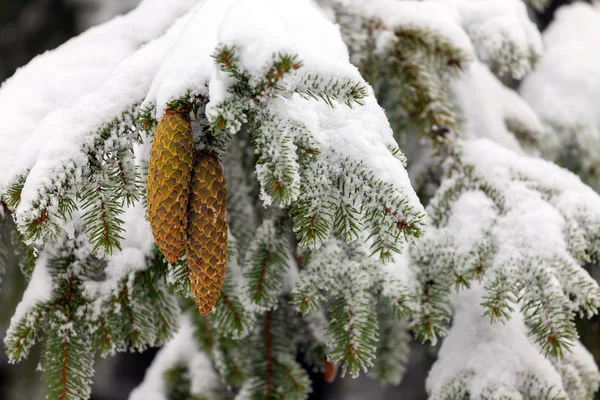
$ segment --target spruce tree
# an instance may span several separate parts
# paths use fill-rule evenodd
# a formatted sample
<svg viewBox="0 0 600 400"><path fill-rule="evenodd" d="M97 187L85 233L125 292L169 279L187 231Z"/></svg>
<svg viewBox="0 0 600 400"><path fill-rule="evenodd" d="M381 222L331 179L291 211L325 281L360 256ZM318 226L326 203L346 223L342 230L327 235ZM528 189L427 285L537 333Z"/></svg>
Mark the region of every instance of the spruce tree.
<svg viewBox="0 0 600 400"><path fill-rule="evenodd" d="M144 0L136 10L88 31L55 50L37 57L0 87L2 224L10 224L21 270L29 282L5 336L6 351L13 363L25 359L36 342L42 342L41 367L48 399L88 399L96 356L163 346L132 399L305 399L312 389L308 369L323 372L327 380L366 373L385 384L399 384L405 371L411 338L434 345L443 338L426 386L430 399L591 399L600 384L597 365L578 339L574 318L595 316L600 305L600 290L583 265L597 262L600 251L600 196L573 173L545 159L548 143L566 141L513 90L501 83L527 76L543 54L540 32L528 18L527 7L544 8L545 1L395 0ZM2 237L0 260L10 241ZM600 13L593 5L585 13Z"/></svg>

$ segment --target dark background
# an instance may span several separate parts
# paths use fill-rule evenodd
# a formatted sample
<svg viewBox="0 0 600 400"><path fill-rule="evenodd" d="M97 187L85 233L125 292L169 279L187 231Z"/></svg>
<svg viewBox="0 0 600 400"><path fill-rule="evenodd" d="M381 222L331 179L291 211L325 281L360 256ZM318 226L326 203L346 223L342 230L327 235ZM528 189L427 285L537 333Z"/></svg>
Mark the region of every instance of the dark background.
<svg viewBox="0 0 600 400"><path fill-rule="evenodd" d="M30 61L34 56L59 45L94 24L102 22L113 15L125 12L133 6L137 0L0 0L0 82L10 77L16 69ZM315 386L311 398L362 399L377 400L382 399L425 400L424 382L428 371L434 360L435 349L415 344L412 349L410 365L401 385L397 387L380 388L378 383L365 378L356 379L339 379L333 384L325 384L320 376L314 376ZM95 385L92 400L116 400L127 399L129 392L142 380L147 367L156 353L154 348L142 354L123 354L107 359L99 359L96 364ZM43 398L41 388L39 372L35 371L39 357L39 349L34 349L28 360L16 365L8 364L4 352L0 350L0 400L34 400ZM2 338L26 284L17 268L11 268L9 260L9 270L0 284L0 334ZM563 4L573 2L568 0L553 0L545 12L541 13L532 10L531 15L542 30L549 24L556 9ZM582 336L597 357L599 347L588 341L590 337L597 338L596 332L600 331L598 320L594 319L582 326ZM0 232L0 240L6 237L6 232Z"/></svg>

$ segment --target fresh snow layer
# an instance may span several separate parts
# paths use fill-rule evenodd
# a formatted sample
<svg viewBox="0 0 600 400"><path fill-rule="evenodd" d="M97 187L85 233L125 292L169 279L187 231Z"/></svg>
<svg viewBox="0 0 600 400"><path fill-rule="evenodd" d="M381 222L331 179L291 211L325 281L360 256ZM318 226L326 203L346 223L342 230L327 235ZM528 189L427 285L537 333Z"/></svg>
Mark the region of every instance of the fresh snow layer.
<svg viewBox="0 0 600 400"><path fill-rule="evenodd" d="M291 99L278 99L278 108L280 115L287 116L293 120L301 122L315 135L315 139L320 146L323 156L328 156L328 165L334 174L343 176L345 172L341 170L336 171L346 159L361 161L366 169L375 172L375 177L380 180L395 185L408 200L415 212L425 213L410 183L408 175L400 160L391 156L388 146L395 147L393 133L385 116L384 110L378 105L370 87L368 86L369 96L362 100L363 105L350 108L344 105L339 105L333 108L322 102L307 100L298 95L294 95Z"/></svg>
<svg viewBox="0 0 600 400"><path fill-rule="evenodd" d="M342 40L338 27L330 23L310 0L289 0L285 1L269 0L240 0L229 12L224 20L219 33L219 42L235 44L241 50L240 54L242 63L253 75L264 75L273 59L273 54L297 54L302 62L302 69L318 74L334 75L343 79L359 79L360 75L355 67L350 64L346 46ZM246 19L251 12L255 16L253 23L239 24L236 22ZM259 13L253 12L256 8L261 9Z"/></svg>
<svg viewBox="0 0 600 400"><path fill-rule="evenodd" d="M582 207L591 217L600 215L600 197L588 186L584 184L578 176L567 170L562 168L551 162L532 157L522 156L486 139L466 141L463 145L462 161L466 164L475 165L478 173L488 182L492 182L496 185L509 185L516 180L521 180L525 183L529 182L543 189L558 194L553 197L552 203L562 210L577 210Z"/></svg>
<svg viewBox="0 0 600 400"><path fill-rule="evenodd" d="M506 65L514 77L521 77L531 69L530 59L531 55L539 55L542 51L542 41L538 29L528 16L526 6L522 0L431 0L435 2L439 1L455 9L460 16L460 23L471 38L472 42L476 49L478 58L486 63L499 64L502 71L502 65Z"/></svg>
<svg viewBox="0 0 600 400"><path fill-rule="evenodd" d="M461 49L468 55L474 56L474 49L468 36L460 24L461 16L455 7L441 2L427 2L412 0L399 1L395 0L381 0L370 2L366 2L362 0L326 0L344 12L359 15L367 19L377 19L383 22L386 28L393 31L397 28L405 27L412 28L416 27L433 31L447 39L455 46ZM393 41L393 34L389 38Z"/></svg>
<svg viewBox="0 0 600 400"><path fill-rule="evenodd" d="M138 0L66 0L67 2L76 5L79 9L77 14L78 25L87 27L100 24L105 22L117 15L122 14L136 7L140 1Z"/></svg>
<svg viewBox="0 0 600 400"><path fill-rule="evenodd" d="M272 63L275 54L298 55L303 64L301 71L309 71L313 74L332 75L342 78L360 80L360 73L348 62L348 53L336 26L328 22L318 9L308 0L290 1L256 0L206 0L192 15L182 34L165 58L153 82L144 105L156 105L156 118L161 117L168 102L192 95L208 95L208 87L212 106L216 105L226 96L227 76L218 70L212 57L218 45L235 46L241 65L253 76L263 76Z"/></svg>
<svg viewBox="0 0 600 400"><path fill-rule="evenodd" d="M554 385L554 395L562 394L562 383L560 377L549 360L544 357L528 337L528 330L520 313L514 313L510 319L504 323L490 323L488 318L482 317L484 311L480 304L483 291L477 283L470 288L460 291L452 301L454 312L453 324L438 353L438 358L430 371L426 384L428 393L435 399L444 398L442 393L447 393L445 386L455 385L470 394L470 398L481 398L492 394L496 397L521 399L520 391L530 384L527 374L533 374L539 381L533 393L540 393L544 387Z"/></svg>
<svg viewBox="0 0 600 400"><path fill-rule="evenodd" d="M218 43L217 33L222 20L229 9L237 0L204 0L189 14L189 20L165 56L146 96L144 106L156 106L156 119L162 117L166 104L170 101L192 96L209 94L207 88L215 66L212 56Z"/></svg>
<svg viewBox="0 0 600 400"><path fill-rule="evenodd" d="M40 122L51 112L71 104L74 100L98 87L111 73L120 60L129 55L145 43L164 33L174 20L189 10L196 0L145 0L138 8L124 16L116 18L102 25L92 28L56 49L37 56L26 66L20 69L0 87L0 118L4 121L0 135L0 190L13 179L15 175L7 174L9 166L13 160L19 162L19 158L14 157L19 146L27 140ZM39 145L29 150L35 154L44 140L39 140ZM65 131L70 129L69 123L63 123L61 129Z"/></svg>
<svg viewBox="0 0 600 400"><path fill-rule="evenodd" d="M449 218L445 226L435 232L436 240L444 239L452 242L452 250L461 255L467 256L472 252L485 236L488 232L490 228L494 224L497 212L493 203L482 191L465 192L452 206ZM430 238L426 231L425 240ZM460 231L460 236L455 233ZM460 268L460 264L455 267Z"/></svg>
<svg viewBox="0 0 600 400"><path fill-rule="evenodd" d="M503 85L491 72L487 66L475 61L468 65L467 70L457 79L451 82L451 86L465 118L464 130L467 137L476 138L488 138L505 147L518 153L522 153L521 146L512 132L507 129L506 121L510 119L521 123L531 132L540 136L533 139L541 140L546 128L532 109L517 93ZM549 140L546 135L542 138Z"/></svg>
<svg viewBox="0 0 600 400"><path fill-rule="evenodd" d="M572 252L574 244L567 242L566 228L575 228L566 226L567 221L581 221L581 216L585 216L587 222L577 227L573 234L584 235L594 234L600 220L600 198L597 193L581 182L580 178L569 171L547 161L517 154L487 139L465 141L462 148L462 162L473 166L475 174L491 185L498 193L504 203L504 211L493 226L493 235L498 249L495 263L500 265L515 256L548 260L561 260L575 263ZM462 212L453 214L451 218L455 218L462 223L470 219L468 214L478 207L485 207L486 201L481 195L482 200L464 208ZM461 236L460 241L469 237L468 228L478 226L465 224ZM459 227L449 226L451 230Z"/></svg>
<svg viewBox="0 0 600 400"><path fill-rule="evenodd" d="M46 184L49 176L60 176L65 167L71 165L85 165L87 158L84 146L93 144L98 128L108 123L130 110L133 105L142 101L160 64L162 58L171 40L178 37L187 20L185 16L178 20L164 36L149 43L122 60L114 69L106 80L94 90L81 96L73 103L55 111L46 116L32 133L30 138L19 147L10 169L9 177L13 179L31 168L21 195L21 203L16 213L21 217L25 216L19 210L28 210L42 188Z"/></svg>
<svg viewBox="0 0 600 400"><path fill-rule="evenodd" d="M12 318L11 316L10 326L16 326L27 314L31 310L38 304L51 300L53 292L52 279L47 267L48 259L48 255L42 252L37 257L32 275L30 280L21 300L17 306Z"/></svg>
<svg viewBox="0 0 600 400"><path fill-rule="evenodd" d="M484 274L478 279L487 290L493 290L497 278L511 287L526 288L520 295L526 301L541 301L549 298L562 308L592 316L600 303L597 283L581 266L588 254L597 251L596 239L600 230L600 196L581 181L578 176L550 162L511 151L488 139L462 141L460 148L460 160L467 173L459 169L443 182L429 205L434 223L419 242L413 262L419 263L422 257L431 257L431 251L435 254L427 265L413 265L416 271L424 268L426 273L435 275L448 270L454 274L445 273L437 278L450 288L455 282L453 276L468 276L480 268ZM563 318L562 314L551 314L548 318ZM528 318L537 318L529 313Z"/></svg>
<svg viewBox="0 0 600 400"><path fill-rule="evenodd" d="M178 366L187 368L190 373L191 387L191 394L205 396L212 399L211 394L220 383L219 378L213 369L209 358L199 350L194 337L194 329L188 317L181 317L180 324L180 329L173 339L163 346L154 359L152 364L147 370L143 382L131 394L128 400L167 400L165 373L171 368Z"/></svg>
<svg viewBox="0 0 600 400"><path fill-rule="evenodd" d="M540 35L535 25L529 18L525 4L520 0L439 0L421 1L407 0L403 1L391 0L379 0L375 2L367 2L360 0L321 0L326 4L345 13L358 15L366 19L375 19L383 22L383 29L392 31L404 27L426 29L435 32L448 40L455 46L463 50L470 59L478 58L484 62L498 66L502 72L509 70L514 77L521 77L531 69L531 57L542 53L542 43ZM385 35L389 41L393 41L394 35ZM385 47L385 43L378 43L377 47Z"/></svg>
<svg viewBox="0 0 600 400"><path fill-rule="evenodd" d="M561 7L556 13L554 20L545 32L543 38L546 49L536 69L524 79L520 89L522 96L528 101L544 122L564 128L577 128L590 130L596 139L600 138L600 109L598 105L600 97L600 4L591 5L580 2Z"/></svg>

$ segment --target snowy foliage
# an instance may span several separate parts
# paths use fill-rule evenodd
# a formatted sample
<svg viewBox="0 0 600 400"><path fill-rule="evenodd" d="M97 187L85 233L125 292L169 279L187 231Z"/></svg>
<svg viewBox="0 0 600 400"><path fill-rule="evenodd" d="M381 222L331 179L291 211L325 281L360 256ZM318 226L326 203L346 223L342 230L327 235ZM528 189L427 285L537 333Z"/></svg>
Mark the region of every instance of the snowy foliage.
<svg viewBox="0 0 600 400"><path fill-rule="evenodd" d="M577 336L569 309L591 317L599 307L600 293L596 283L580 265L598 255L597 234L600 229L599 198L590 188L582 184L576 176L548 162L516 155L486 140L465 142L447 179L443 182L429 206L429 215L432 221L431 227L412 255L427 294L422 300L424 309L418 320L424 336L434 341L441 323L450 319L449 310L442 311L452 287L468 287L473 280L483 281L485 292L483 305L491 319L505 320L511 303L518 301L537 341L544 350L562 355L563 348L570 346Z"/></svg>
<svg viewBox="0 0 600 400"><path fill-rule="evenodd" d="M179 330L169 342L159 351L151 368L147 370L144 380L131 394L130 400L168 400L166 393L175 393L181 398L194 398L219 399L224 398L225 390L212 366L209 358L200 349L194 337L195 334L193 324L187 317L182 317Z"/></svg>
<svg viewBox="0 0 600 400"><path fill-rule="evenodd" d="M556 134L558 141L546 143L543 148L548 157L555 159L558 163L580 174L584 180L595 188L599 188L598 171L600 159L596 150L600 143L600 113L595 105L600 95L600 74L597 67L600 62L598 51L600 44L600 32L597 27L600 22L600 6L596 4L575 3L558 9L553 22L544 33L544 44L546 49L536 71L526 77L520 91L525 100L529 102L550 130Z"/></svg>
<svg viewBox="0 0 600 400"><path fill-rule="evenodd" d="M132 400L186 397L193 399L304 399L311 390L310 378L298 358L319 372L337 364L342 376L366 373L386 384L399 384L406 368L411 337L433 343L445 336L426 386L431 399L494 398L590 398L600 385L598 369L578 338L573 318L596 315L600 302L600 288L581 265L597 261L600 250L600 197L572 173L538 157L552 146L565 146L566 137L557 135L550 117L560 113L541 113L532 94L531 107L513 90L504 86L499 77L521 78L534 69L543 52L541 38L522 1L426 0L355 0L144 0L136 10L89 31L29 63L0 88L0 117L7 122L0 132L2 215L12 213L21 268L30 281L4 340L11 362L26 358L34 342L43 342L42 368L49 398L89 398L94 356L165 344ZM204 318L192 303L185 256L170 264L155 247L146 214L144 184L154 127L169 108L190 114L195 148L217 154L223 164L229 199L227 273L215 310ZM571 6L580 18L595 18L595 6ZM577 119L596 130L591 112ZM534 71L521 92L535 85ZM541 71L555 72L542 57ZM561 10L557 23L571 19ZM566 90L556 79L558 97Z"/></svg>

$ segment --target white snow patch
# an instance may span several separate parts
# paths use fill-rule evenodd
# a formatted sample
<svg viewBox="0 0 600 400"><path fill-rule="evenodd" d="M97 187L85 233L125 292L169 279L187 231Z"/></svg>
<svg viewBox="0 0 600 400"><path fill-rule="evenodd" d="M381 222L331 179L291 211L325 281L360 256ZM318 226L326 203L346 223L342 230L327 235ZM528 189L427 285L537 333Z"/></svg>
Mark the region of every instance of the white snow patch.
<svg viewBox="0 0 600 400"><path fill-rule="evenodd" d="M559 8L553 21L545 32L543 37L546 49L535 71L528 75L521 85L520 92L544 121L565 126L591 125L600 136L600 109L598 105L600 94L600 6L579 2Z"/></svg>
<svg viewBox="0 0 600 400"><path fill-rule="evenodd" d="M134 10L124 16L118 17L102 25L90 29L81 35L70 40L56 49L37 56L26 66L21 68L0 86L0 117L3 121L0 144L0 191L18 174L22 173L32 165L22 161L23 154L16 151L20 145L28 140L38 124L51 112L71 104L74 100L98 87L111 73L120 60L132 53L145 43L164 33L174 20L189 10L196 0L145 0ZM34 141L29 143L26 160L31 161L29 154L36 154L46 141L48 134L42 134ZM12 173L7 174L11 162L22 165ZM68 123L62 123L61 130L66 131L72 126ZM99 104L88 104L92 109Z"/></svg>
<svg viewBox="0 0 600 400"><path fill-rule="evenodd" d="M25 172L27 168L31 168L21 195L21 202L17 212L17 220L23 219L30 208L38 193L47 183L49 176L60 175L67 165L84 165L87 161L87 156L82 147L86 144L92 145L98 128L108 123L130 109L133 105L142 101L147 91L170 41L177 38L188 18L182 16L164 36L145 45L118 64L109 77L95 90L80 97L73 103L49 114L36 128L30 138L19 147L10 169L9 177L13 178Z"/></svg>
<svg viewBox="0 0 600 400"><path fill-rule="evenodd" d="M450 84L464 114L465 120L465 132L467 136L472 138L477 137L488 138L517 153L523 153L520 145L513 133L507 129L506 120L511 119L521 122L532 131L543 134L546 130L542 123L530 107L517 93L503 85L491 72L487 67L479 62L471 62L464 74Z"/></svg>
<svg viewBox="0 0 600 400"><path fill-rule="evenodd" d="M15 326L24 318L26 314L38 304L51 300L53 292L52 282L52 278L47 268L48 259L48 255L43 252L39 254L36 260L34 269L30 280L21 300L17 306L15 311L11 319L10 326Z"/></svg>
<svg viewBox="0 0 600 400"><path fill-rule="evenodd" d="M211 397L210 393L219 385L219 378L213 369L209 358L198 349L194 336L192 323L188 317L181 317L179 331L158 353L154 359L152 364L147 370L143 381L130 395L129 400L166 400L165 372L178 365L188 368L190 372L191 388L191 393Z"/></svg>
<svg viewBox="0 0 600 400"><path fill-rule="evenodd" d="M454 312L453 324L438 353L438 358L430 371L426 383L427 391L436 398L443 392L443 387L462 374L473 374L462 382L462 388L468 390L471 398L479 398L487 393L485 389L494 388L493 395L498 396L503 394L511 398L522 398L514 391L523 386L520 379L528 379L522 374L533 373L539 380L540 387L547 385L553 385L559 390L563 389L561 379L549 360L542 355L528 337L527 330L522 317L519 313L514 313L509 320L504 323L491 324L488 318L482 317L484 309L479 305L483 291L477 283L470 289L461 291L452 301Z"/></svg>

